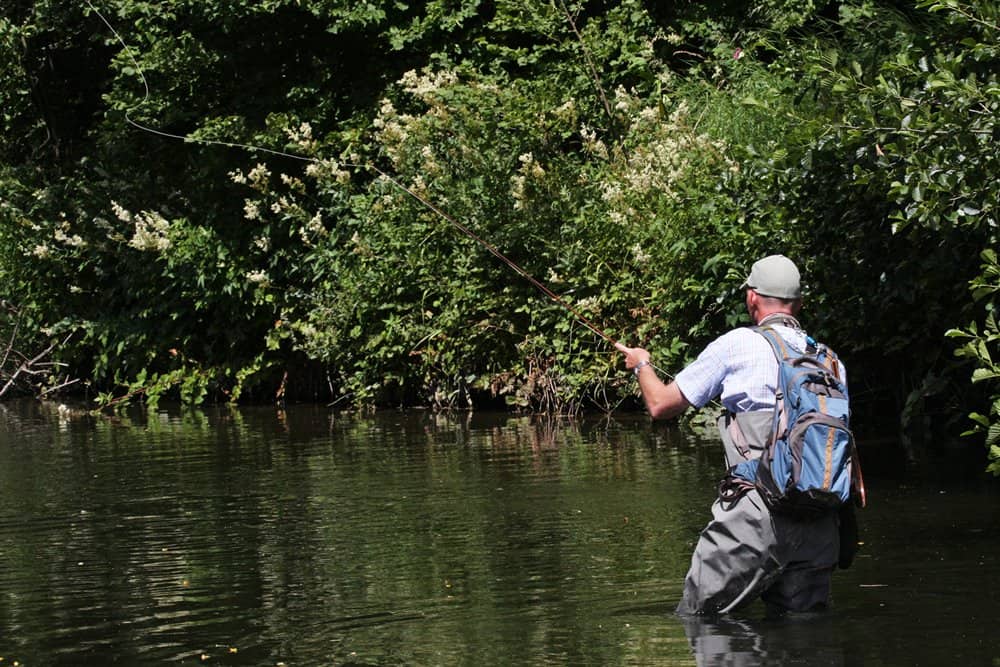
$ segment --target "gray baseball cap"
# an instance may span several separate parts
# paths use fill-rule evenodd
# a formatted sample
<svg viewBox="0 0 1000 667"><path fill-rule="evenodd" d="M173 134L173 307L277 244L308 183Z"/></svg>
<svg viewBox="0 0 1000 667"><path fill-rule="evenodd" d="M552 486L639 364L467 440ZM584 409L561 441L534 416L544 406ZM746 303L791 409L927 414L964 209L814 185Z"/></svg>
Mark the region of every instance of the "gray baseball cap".
<svg viewBox="0 0 1000 667"><path fill-rule="evenodd" d="M801 299L800 274L798 269L792 261L783 255L771 255L759 260L753 264L750 273L742 287L752 289L761 295L785 299Z"/></svg>

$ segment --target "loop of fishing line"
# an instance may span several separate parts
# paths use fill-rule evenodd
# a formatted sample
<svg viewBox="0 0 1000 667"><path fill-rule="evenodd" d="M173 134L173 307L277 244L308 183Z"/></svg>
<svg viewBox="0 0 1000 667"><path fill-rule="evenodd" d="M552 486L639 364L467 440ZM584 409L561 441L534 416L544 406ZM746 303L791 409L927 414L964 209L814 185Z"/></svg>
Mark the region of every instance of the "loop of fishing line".
<svg viewBox="0 0 1000 667"><path fill-rule="evenodd" d="M578 310L487 241L433 203L404 185L383 170L370 163L362 165L336 161L331 161L340 166L371 170L448 222L477 243L534 286L547 297L572 315L581 325L613 346L617 344L617 340L595 325ZM125 108L124 117L127 123L140 130L157 136L186 142L240 149L250 152L255 151L305 162L321 164L331 162L316 158L250 144L198 138L166 132L137 122L129 114L130 108ZM143 105L150 98L150 89L145 74L134 53L116 29L89 0L85 0L87 5L101 20L125 51L142 81L145 96L134 108ZM653 368L670 379L670 374L650 363Z"/></svg>

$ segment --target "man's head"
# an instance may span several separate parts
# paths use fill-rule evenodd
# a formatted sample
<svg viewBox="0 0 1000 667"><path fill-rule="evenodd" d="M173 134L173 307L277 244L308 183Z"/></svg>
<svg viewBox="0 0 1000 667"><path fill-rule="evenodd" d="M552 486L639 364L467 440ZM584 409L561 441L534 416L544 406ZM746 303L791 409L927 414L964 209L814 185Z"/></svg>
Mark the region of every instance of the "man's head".
<svg viewBox="0 0 1000 667"><path fill-rule="evenodd" d="M748 311L755 322L774 312L782 312L794 315L799 311L801 304L800 274L795 264L784 255L771 255L755 262L743 286L747 290L746 299Z"/></svg>
<svg viewBox="0 0 1000 667"><path fill-rule="evenodd" d="M801 298L800 279L800 274L798 269L792 261L783 255L770 255L754 263L742 287L751 289L763 296L772 297L785 300L796 300Z"/></svg>

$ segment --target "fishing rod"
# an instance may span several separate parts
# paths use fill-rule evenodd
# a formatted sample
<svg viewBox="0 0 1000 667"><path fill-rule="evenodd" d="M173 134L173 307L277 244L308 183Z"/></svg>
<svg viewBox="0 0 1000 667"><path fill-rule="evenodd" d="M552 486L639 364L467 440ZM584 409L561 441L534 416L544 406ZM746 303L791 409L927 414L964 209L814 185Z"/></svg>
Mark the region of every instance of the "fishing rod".
<svg viewBox="0 0 1000 667"><path fill-rule="evenodd" d="M569 313L584 327L616 348L620 345L619 341L600 328L573 306L486 240L428 199L402 184L399 180L373 164L356 164L345 162L336 162L340 166L370 170L444 219L526 280L552 301ZM133 119L129 114L130 109L126 108L124 114L125 122L142 131L165 138L187 142L241 149L252 152L256 151L300 161L328 165L331 161L255 145L209 139L196 139L189 136L171 133L148 126ZM144 98L136 107L140 106L150 98L150 89L143 70L132 50L111 23L89 0L85 0L88 7L97 15L123 48L131 61L142 82L144 90ZM655 370L672 379L671 374L650 363Z"/></svg>
<svg viewBox="0 0 1000 667"><path fill-rule="evenodd" d="M367 169L375 173L447 221L509 267L535 287L547 297L567 311L582 325L609 343L615 345L618 341L596 325L576 308L487 241L429 200L404 185L398 180L373 164L355 164L339 161L337 165L360 169ZM313 163L330 163L314 157L299 155L279 150L253 145L209 139L193 139L188 136L166 132L137 122L129 114L130 109L125 109L124 116L127 123L142 131L166 138L182 141L262 152L277 156ZM125 50L141 80L144 88L144 99L138 106L148 100L150 93L149 85L141 66L131 49L117 31L99 10L89 0L85 0L90 9L96 14L112 33Z"/></svg>

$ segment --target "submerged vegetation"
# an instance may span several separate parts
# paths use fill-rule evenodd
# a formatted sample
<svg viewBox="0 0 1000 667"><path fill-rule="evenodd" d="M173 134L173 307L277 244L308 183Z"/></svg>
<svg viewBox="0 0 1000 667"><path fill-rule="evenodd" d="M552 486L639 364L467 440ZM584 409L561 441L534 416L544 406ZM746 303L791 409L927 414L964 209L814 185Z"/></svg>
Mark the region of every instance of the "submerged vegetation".
<svg viewBox="0 0 1000 667"><path fill-rule="evenodd" d="M1 369L5 385L25 360L39 359L10 386L36 393L87 388L101 405L173 395L186 401L302 399L349 405L507 405L534 410L615 409L635 391L605 342L412 195L423 197L479 234L616 338L652 349L661 368L676 369L711 336L742 321L741 277L756 257L780 251L798 260L808 281L806 320L811 331L837 348L851 370L856 425L871 431L898 431L913 459L970 427L986 439L1000 473L1000 378L997 322L998 9L985 0L690 3L681 8L643 0L506 2L431 0L419 3L355 3L344 0L273 0L263 3L107 0L92 5L16 1L0 20L0 320L8 345ZM135 124L190 139L183 141L140 130Z"/></svg>

